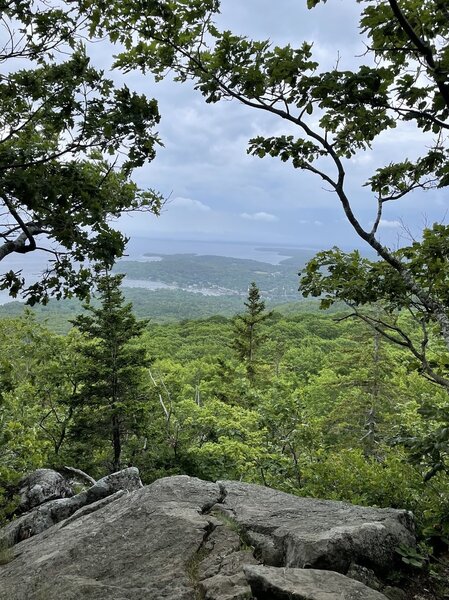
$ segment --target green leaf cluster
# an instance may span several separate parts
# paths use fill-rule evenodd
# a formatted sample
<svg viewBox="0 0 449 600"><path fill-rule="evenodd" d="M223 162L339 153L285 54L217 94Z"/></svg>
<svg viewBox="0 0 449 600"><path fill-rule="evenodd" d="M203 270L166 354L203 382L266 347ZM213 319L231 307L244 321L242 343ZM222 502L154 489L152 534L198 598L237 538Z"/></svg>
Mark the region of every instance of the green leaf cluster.
<svg viewBox="0 0 449 600"><path fill-rule="evenodd" d="M37 282L25 282L19 273L7 273L0 279L1 287L15 297L21 294L29 304L46 303L51 295L58 298L75 295L85 299L92 284L91 265L100 262L109 267L123 254L126 238L110 225L111 219L129 210L159 212L162 200L157 192L140 190L130 178L133 170L152 160L159 141L153 129L160 120L156 101L131 91L127 86L117 87L98 69L92 66L83 40L86 33L86 17L74 3L2 2L2 30L5 40L0 57L3 68L0 80L0 128L2 132L0 143L0 202L3 214L8 216L1 228L0 261L13 252L24 255L42 246L52 254L48 269Z"/></svg>

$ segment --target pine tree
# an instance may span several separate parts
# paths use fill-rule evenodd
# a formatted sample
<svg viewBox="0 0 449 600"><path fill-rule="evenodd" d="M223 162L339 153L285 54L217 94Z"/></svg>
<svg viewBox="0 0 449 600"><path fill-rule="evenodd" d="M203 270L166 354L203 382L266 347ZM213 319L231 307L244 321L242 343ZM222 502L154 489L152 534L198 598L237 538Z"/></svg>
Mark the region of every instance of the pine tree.
<svg viewBox="0 0 449 600"><path fill-rule="evenodd" d="M255 282L252 282L249 287L247 300L244 304L246 308L245 313L236 316L233 327L234 338L232 342L232 347L236 352L239 359L246 364L247 374L250 381L254 381L256 370L255 364L257 351L263 339L260 330L260 324L267 320L273 313L265 311L265 302L261 299L259 290Z"/></svg>
<svg viewBox="0 0 449 600"><path fill-rule="evenodd" d="M81 443L94 442L93 447L107 438L111 442L112 448L111 470L116 471L120 468L124 437L143 422L139 415L142 410L140 399L143 370L148 363L144 349L130 343L141 335L148 321L137 321L132 311L132 303L125 303L120 287L123 275L112 276L107 274L98 278L97 283L98 294L100 302L100 306L84 305L87 313L77 316L73 323L80 331L85 339L80 349L83 360L80 372L81 390L76 400L75 413L76 426L72 432Z"/></svg>

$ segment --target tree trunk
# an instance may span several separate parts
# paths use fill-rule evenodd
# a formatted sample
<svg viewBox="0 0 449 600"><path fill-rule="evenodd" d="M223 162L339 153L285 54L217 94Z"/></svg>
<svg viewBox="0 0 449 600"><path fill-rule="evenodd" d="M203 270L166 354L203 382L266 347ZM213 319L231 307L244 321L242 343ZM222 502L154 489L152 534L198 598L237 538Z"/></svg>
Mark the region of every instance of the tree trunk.
<svg viewBox="0 0 449 600"><path fill-rule="evenodd" d="M113 453L114 453L113 460L113 472L120 470L121 444L120 427L120 423L119 418L117 414L113 414L112 419L112 431Z"/></svg>

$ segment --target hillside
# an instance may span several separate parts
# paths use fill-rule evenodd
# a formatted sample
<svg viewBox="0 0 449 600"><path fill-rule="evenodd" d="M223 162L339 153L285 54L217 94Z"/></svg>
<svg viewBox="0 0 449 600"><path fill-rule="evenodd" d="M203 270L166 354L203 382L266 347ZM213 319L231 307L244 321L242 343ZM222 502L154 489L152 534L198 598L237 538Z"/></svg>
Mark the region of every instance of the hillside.
<svg viewBox="0 0 449 600"><path fill-rule="evenodd" d="M300 250L293 250L288 252L294 256L281 260L278 265L254 260L194 254L148 255L148 257L160 260L136 261L122 260L117 263L114 271L125 273L129 279L157 282L183 289L198 291L213 295L235 295L246 296L249 282L255 281L265 298L273 303L279 303L298 299L298 272L313 255L314 251ZM273 252L281 252L281 249L274 249Z"/></svg>
<svg viewBox="0 0 449 600"><path fill-rule="evenodd" d="M150 318L155 322L171 322L187 319L207 318L216 315L230 317L241 311L250 281L256 281L268 307L284 312L313 312L318 310L318 303L313 300L303 300L298 291L298 272L313 251L288 250L294 256L285 259L276 265L254 260L191 254L159 255L161 260L136 261L122 260L115 266L115 272L127 274L122 285L127 300L133 303L134 311L139 318ZM69 321L82 311L82 303L73 298L59 301L50 300L47 306L37 305L32 309L40 323L45 321L54 332L67 332L70 327ZM0 317L20 316L25 308L21 302L10 302L0 306ZM272 251L285 252L285 248ZM126 284L131 279L132 286Z"/></svg>

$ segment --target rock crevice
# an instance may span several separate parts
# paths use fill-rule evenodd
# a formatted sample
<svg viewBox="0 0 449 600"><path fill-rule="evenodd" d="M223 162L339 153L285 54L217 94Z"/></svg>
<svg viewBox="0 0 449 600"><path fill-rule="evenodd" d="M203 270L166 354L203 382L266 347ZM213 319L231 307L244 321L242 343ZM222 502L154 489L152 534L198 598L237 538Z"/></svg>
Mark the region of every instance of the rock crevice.
<svg viewBox="0 0 449 600"><path fill-rule="evenodd" d="M114 485L101 480L84 493L83 499L92 499L68 514L60 510L58 522L51 516L55 502L77 502L76 497L52 499L19 518L42 523L30 539L19 540L11 533L18 524L11 523L0 534L18 542L11 550L13 559L0 567L0 600L49 600L79 598L102 600L199 600L235 600L291 598L295 600L353 599L384 600L382 577L394 563L395 547L401 544L413 546L415 542L412 516L405 511L359 507L343 503L296 497L261 486L230 481L212 483L185 476L167 477L142 488L134 479L134 489L127 489L123 483L126 479L124 473L113 476ZM375 581L375 590L357 580L359 574L373 573L365 582ZM51 518L38 520L36 514L49 514Z"/></svg>

